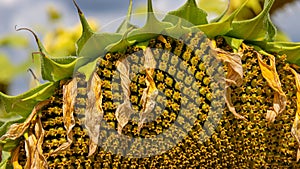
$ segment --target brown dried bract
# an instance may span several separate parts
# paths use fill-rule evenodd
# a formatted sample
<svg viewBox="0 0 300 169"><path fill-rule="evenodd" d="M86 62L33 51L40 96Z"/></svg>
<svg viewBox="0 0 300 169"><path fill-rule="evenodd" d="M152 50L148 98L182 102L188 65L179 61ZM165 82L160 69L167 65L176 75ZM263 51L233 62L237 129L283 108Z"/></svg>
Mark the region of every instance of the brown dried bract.
<svg viewBox="0 0 300 169"><path fill-rule="evenodd" d="M285 110L286 104L286 96L282 89L281 84L279 77L279 76L276 70L275 57L272 55L267 55L268 58L270 62L270 65L269 65L263 61L262 56L262 55L257 52L255 52L257 55L258 60L260 68L261 68L262 75L266 80L267 81L269 86L275 91L273 102L273 108L267 111L267 113L266 118L269 123L274 121L277 115L281 113Z"/></svg>

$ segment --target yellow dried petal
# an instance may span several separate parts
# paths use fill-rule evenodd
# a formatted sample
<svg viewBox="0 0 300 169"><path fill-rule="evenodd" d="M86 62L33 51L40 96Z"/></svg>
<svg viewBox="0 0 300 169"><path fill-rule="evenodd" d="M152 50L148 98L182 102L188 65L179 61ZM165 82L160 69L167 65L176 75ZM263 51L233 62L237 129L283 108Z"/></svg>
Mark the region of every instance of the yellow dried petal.
<svg viewBox="0 0 300 169"><path fill-rule="evenodd" d="M275 57L272 55L267 55L268 58L270 62L270 65L269 65L263 61L262 56L262 55L257 52L254 52L258 55L257 56L263 77L265 78L268 83L268 84L275 92L273 102L273 110L271 110L267 111L267 113L266 118L268 122L274 122L276 116L285 110L286 104L286 96L282 89L281 84L279 77L279 76L276 70Z"/></svg>

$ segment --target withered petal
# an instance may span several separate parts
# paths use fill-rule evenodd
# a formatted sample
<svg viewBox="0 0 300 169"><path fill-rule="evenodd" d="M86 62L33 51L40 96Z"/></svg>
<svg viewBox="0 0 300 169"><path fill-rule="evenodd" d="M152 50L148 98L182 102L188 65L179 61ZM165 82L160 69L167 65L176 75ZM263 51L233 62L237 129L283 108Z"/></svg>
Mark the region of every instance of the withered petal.
<svg viewBox="0 0 300 169"><path fill-rule="evenodd" d="M267 81L269 86L275 91L273 102L273 106L274 112L270 111L267 112L267 117L268 122L274 122L276 116L284 111L286 106L286 96L282 89L281 84L279 77L279 76L276 70L275 57L272 55L267 55L268 58L270 62L270 65L269 65L263 61L262 56L262 55L257 52L254 52L258 55L257 56L259 63L259 65L261 69L262 75L266 81ZM275 117L274 115L275 112Z"/></svg>

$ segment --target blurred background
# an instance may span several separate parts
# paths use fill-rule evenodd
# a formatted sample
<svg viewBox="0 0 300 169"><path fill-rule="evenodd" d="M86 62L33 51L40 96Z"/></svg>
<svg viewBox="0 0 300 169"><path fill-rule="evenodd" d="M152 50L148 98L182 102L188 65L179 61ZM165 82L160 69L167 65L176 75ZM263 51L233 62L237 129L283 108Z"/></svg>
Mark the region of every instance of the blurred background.
<svg viewBox="0 0 300 169"><path fill-rule="evenodd" d="M39 73L39 58L31 59L31 53L37 51L33 36L27 32L15 32L15 26L18 28L24 27L32 29L42 41L45 46L47 51L53 56L62 56L75 55L75 41L79 38L81 31L77 12L71 0L45 0L41 1L33 0L0 0L0 91L12 95L20 94L37 85L38 82L33 80L33 75L27 70L31 69L41 83L41 77ZM126 14L129 0L95 0L91 1L81 0L77 0L78 4L95 30L116 31L111 29L104 28L111 23L120 23ZM296 42L300 42L300 22L297 21L300 14L300 1L296 0L276 0L271 12L271 18L277 28L285 34L282 39ZM208 12L209 20L221 14L227 7L229 0L198 0L198 6ZM156 12L165 13L171 10L175 10L186 2L186 0L153 0L154 8ZM247 6L248 10L243 17L250 19L261 11L263 4L263 0L250 0ZM138 1L133 1L134 5L134 13L146 12L146 0L140 0ZM231 0L229 8L231 11L238 7L245 0Z"/></svg>

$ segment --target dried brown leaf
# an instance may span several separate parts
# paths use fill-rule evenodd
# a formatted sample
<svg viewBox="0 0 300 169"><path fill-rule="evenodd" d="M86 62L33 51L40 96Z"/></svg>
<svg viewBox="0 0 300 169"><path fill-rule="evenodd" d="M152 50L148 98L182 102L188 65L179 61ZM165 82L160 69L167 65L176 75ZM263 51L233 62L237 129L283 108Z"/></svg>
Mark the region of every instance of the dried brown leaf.
<svg viewBox="0 0 300 169"><path fill-rule="evenodd" d="M118 133L121 134L122 132L123 127L127 124L132 113L133 115L134 111L131 106L130 99L130 85L131 81L129 78L129 64L127 60L127 58L126 58L121 61L118 61L116 65L117 65L117 70L120 72L121 84L122 89L124 97L124 102L118 106L115 113L118 123Z"/></svg>
<svg viewBox="0 0 300 169"><path fill-rule="evenodd" d="M298 162L300 158L300 74L295 71L294 69L290 68L288 69L294 74L295 78L296 85L297 91L296 98L297 96L297 109L294 122L293 121L293 125L291 129L291 133L295 139L296 139L298 143L297 160Z"/></svg>
<svg viewBox="0 0 300 169"><path fill-rule="evenodd" d="M275 91L273 102L273 109L272 109L268 111L267 112L266 118L269 123L274 121L277 115L281 113L285 110L286 104L286 96L282 89L281 84L279 77L279 76L276 70L275 57L272 55L267 55L268 58L270 62L270 65L269 65L263 61L262 56L262 55L257 52L255 52L257 55L258 60L260 68L261 68L262 75L266 80L267 81L269 86Z"/></svg>
<svg viewBox="0 0 300 169"><path fill-rule="evenodd" d="M39 102L34 108L31 113L26 120L22 123L16 124L12 124L9 128L6 134L3 135L0 139L1 140L9 139L14 140L22 136L24 133L28 128L36 116L37 112L43 108L46 105L50 103L50 100L44 100L46 101Z"/></svg>
<svg viewBox="0 0 300 169"><path fill-rule="evenodd" d="M96 151L100 134L100 123L103 117L104 111L103 113L102 104L102 99L101 80L96 72L94 73L91 79L88 83L88 97L86 111L85 115L86 119L85 123L90 139L91 139L89 145L89 156L93 154Z"/></svg>
<svg viewBox="0 0 300 169"><path fill-rule="evenodd" d="M150 48L146 48L145 52L144 53L145 60L144 62L144 66L146 70L146 83L147 87L144 89L141 101L143 106L142 110L140 114L140 117L138 125L138 131L140 131L142 127L144 122L147 118L147 116L151 113L154 108L156 104L155 99L158 94L158 91L156 87L155 83L153 79L154 69L155 71L156 62L152 52Z"/></svg>

